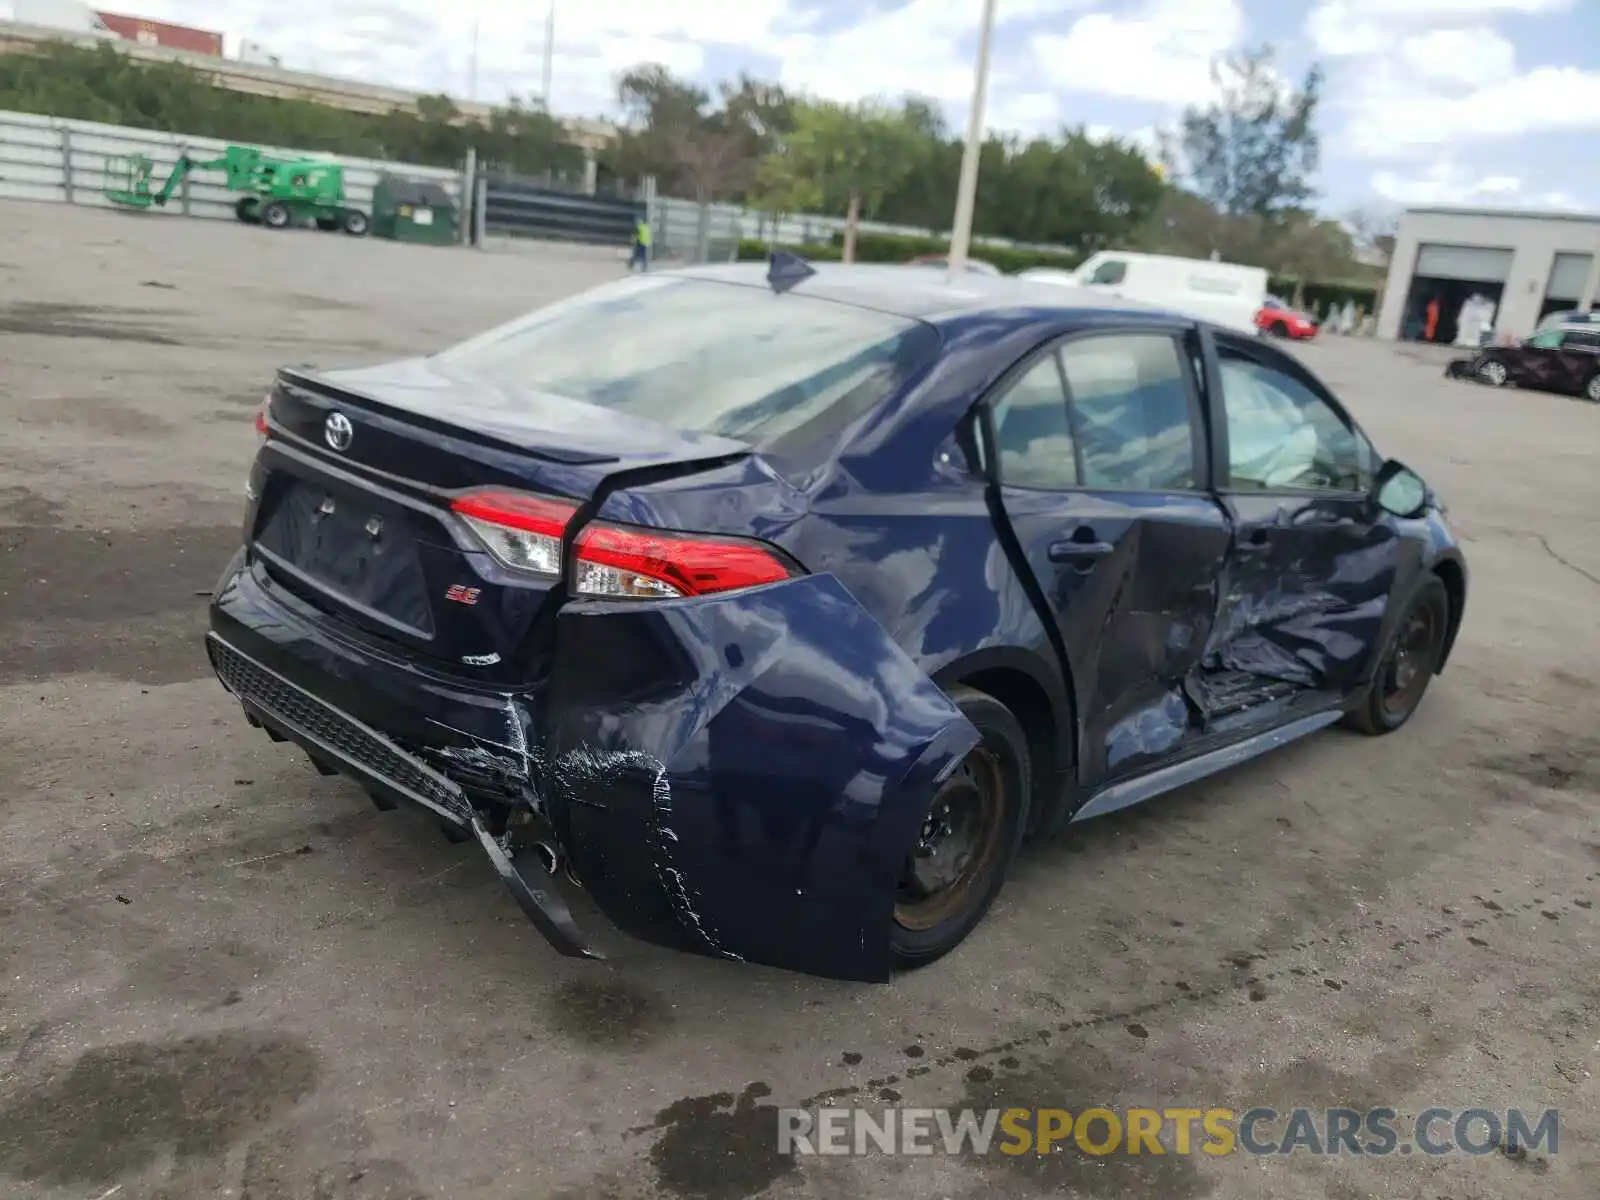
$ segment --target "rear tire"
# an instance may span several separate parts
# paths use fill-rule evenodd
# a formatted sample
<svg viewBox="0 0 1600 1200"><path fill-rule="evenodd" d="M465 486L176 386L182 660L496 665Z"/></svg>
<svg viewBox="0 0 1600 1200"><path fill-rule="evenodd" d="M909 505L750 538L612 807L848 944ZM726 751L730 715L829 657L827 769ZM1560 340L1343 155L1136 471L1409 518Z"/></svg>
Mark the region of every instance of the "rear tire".
<svg viewBox="0 0 1600 1200"><path fill-rule="evenodd" d="M1450 620L1448 593L1441 579L1429 572L1412 592L1385 646L1375 678L1358 704L1346 714L1345 724L1372 737L1394 732L1406 723L1420 705L1431 679L1437 672Z"/></svg>
<svg viewBox="0 0 1600 1200"><path fill-rule="evenodd" d="M261 223L271 229L285 229L291 224L291 215L287 206L278 201L270 201L259 209Z"/></svg>
<svg viewBox="0 0 1600 1200"><path fill-rule="evenodd" d="M1598 371L1587 380L1582 393L1584 398L1593 403L1600 403L1600 371Z"/></svg>
<svg viewBox="0 0 1600 1200"><path fill-rule="evenodd" d="M258 200L251 195L237 200L235 207L236 217L241 221L247 223L259 223Z"/></svg>
<svg viewBox="0 0 1600 1200"><path fill-rule="evenodd" d="M909 847L891 923L890 946L895 967L910 970L934 961L959 945L978 925L998 894L1026 829L1031 779L1027 739L1022 725L1007 707L986 693L958 685L948 695L979 733L982 739L934 796L915 845Z"/></svg>
<svg viewBox="0 0 1600 1200"><path fill-rule="evenodd" d="M344 232L353 236L364 236L369 230L369 221L367 215L359 210L353 209L345 209L341 215L340 223Z"/></svg>
<svg viewBox="0 0 1600 1200"><path fill-rule="evenodd" d="M1503 363L1491 359L1480 363L1475 374L1481 383L1494 387L1502 387L1506 385L1509 377L1507 369Z"/></svg>
<svg viewBox="0 0 1600 1200"><path fill-rule="evenodd" d="M1288 331L1287 324L1282 321L1274 321L1267 326L1267 332L1270 337L1282 339L1288 337Z"/></svg>

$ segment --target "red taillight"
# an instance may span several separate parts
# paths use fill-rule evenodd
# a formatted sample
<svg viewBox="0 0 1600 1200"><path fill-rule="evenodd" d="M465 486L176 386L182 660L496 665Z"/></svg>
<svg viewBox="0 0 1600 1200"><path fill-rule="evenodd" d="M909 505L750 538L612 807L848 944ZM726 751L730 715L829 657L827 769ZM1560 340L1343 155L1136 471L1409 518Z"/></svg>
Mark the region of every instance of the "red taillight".
<svg viewBox="0 0 1600 1200"><path fill-rule="evenodd" d="M254 423L256 433L261 437L265 438L268 434L268 414L270 406L270 396L262 401L255 412Z"/></svg>
<svg viewBox="0 0 1600 1200"><path fill-rule="evenodd" d="M705 595L790 579L794 570L775 553L757 543L597 524L585 528L577 540L577 577L572 588L578 595L644 599Z"/></svg>
<svg viewBox="0 0 1600 1200"><path fill-rule="evenodd" d="M514 492L484 491L463 496L453 501L452 510L465 519L493 556L507 567L552 578L560 576L562 540L565 529L577 506L571 502Z"/></svg>
<svg viewBox="0 0 1600 1200"><path fill-rule="evenodd" d="M660 599L721 593L791 578L795 569L774 550L755 542L598 523L585 527L576 540L576 576L571 585L575 595L605 598ZM481 491L455 499L451 509L466 521L491 554L506 567L552 579L561 576L563 543L568 525L578 508L574 502L510 491Z"/></svg>

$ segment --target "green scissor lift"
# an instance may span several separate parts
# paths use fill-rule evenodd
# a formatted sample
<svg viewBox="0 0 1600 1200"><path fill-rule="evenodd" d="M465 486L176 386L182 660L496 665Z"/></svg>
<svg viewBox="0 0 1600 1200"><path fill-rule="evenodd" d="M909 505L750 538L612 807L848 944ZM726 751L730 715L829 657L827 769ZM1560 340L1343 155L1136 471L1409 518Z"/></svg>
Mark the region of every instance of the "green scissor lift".
<svg viewBox="0 0 1600 1200"><path fill-rule="evenodd" d="M153 186L154 160L143 154L107 156L103 194L116 205L138 209L165 205L190 171L222 170L227 189L245 193L234 207L240 220L282 229L300 219L313 221L322 230L342 229L353 235L365 235L370 225L368 214L345 203L343 165L326 161L273 159L254 147L228 146L220 157L204 161L181 155L159 190Z"/></svg>

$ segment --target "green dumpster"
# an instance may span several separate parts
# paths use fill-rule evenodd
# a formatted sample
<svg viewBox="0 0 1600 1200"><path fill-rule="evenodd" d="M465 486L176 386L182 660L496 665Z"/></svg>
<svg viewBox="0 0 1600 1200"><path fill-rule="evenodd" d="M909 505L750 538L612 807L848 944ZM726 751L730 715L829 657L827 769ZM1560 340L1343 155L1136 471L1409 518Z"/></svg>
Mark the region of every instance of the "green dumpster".
<svg viewBox="0 0 1600 1200"><path fill-rule="evenodd" d="M459 242L456 204L442 186L436 182L414 179L385 172L380 174L374 188L371 232L373 236L414 243L444 245L453 245Z"/></svg>

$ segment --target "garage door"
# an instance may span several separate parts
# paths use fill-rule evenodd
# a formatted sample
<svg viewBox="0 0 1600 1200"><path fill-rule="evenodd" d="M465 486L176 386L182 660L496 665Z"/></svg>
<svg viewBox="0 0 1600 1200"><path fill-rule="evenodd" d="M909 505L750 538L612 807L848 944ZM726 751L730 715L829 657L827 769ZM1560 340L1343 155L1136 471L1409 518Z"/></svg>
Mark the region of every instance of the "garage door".
<svg viewBox="0 0 1600 1200"><path fill-rule="evenodd" d="M1571 253L1559 253L1555 257L1552 271L1547 289L1547 298L1575 302L1581 298L1592 261L1592 255Z"/></svg>
<svg viewBox="0 0 1600 1200"><path fill-rule="evenodd" d="M1513 254L1511 249L1488 248L1439 244L1421 244L1415 274L1422 277L1480 282L1504 282L1510 273Z"/></svg>

